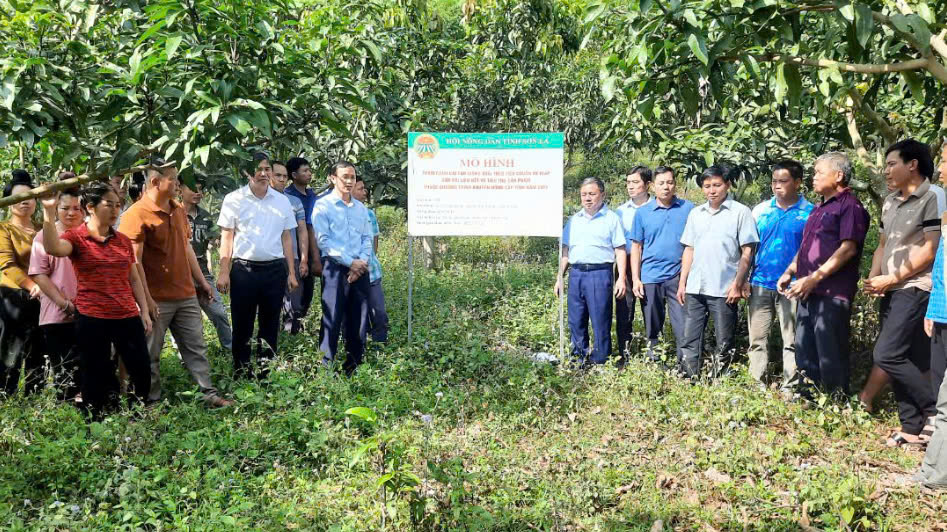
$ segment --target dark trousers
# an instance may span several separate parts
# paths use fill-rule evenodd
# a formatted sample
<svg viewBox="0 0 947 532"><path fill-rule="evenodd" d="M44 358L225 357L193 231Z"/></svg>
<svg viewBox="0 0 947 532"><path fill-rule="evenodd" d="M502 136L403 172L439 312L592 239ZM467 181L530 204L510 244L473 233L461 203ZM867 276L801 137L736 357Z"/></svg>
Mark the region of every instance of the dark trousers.
<svg viewBox="0 0 947 532"><path fill-rule="evenodd" d="M613 306L613 280L611 268L588 271L583 271L572 267L568 284L568 317L573 355L579 363L605 364L611 352L611 326ZM591 353L589 349L589 321L595 336Z"/></svg>
<svg viewBox="0 0 947 532"><path fill-rule="evenodd" d="M0 386L0 390L9 395L16 393L20 378L22 365L25 378L25 393L31 393L37 389L42 380L43 352L42 338L38 326L40 307L39 300L30 298L29 293L25 290L0 286Z"/></svg>
<svg viewBox="0 0 947 532"><path fill-rule="evenodd" d="M947 324L934 322L933 333L931 340L931 355L930 374L932 386L932 392L936 397L943 383L945 375L947 371Z"/></svg>
<svg viewBox="0 0 947 532"><path fill-rule="evenodd" d="M795 351L797 369L803 377L818 385L827 393L838 392L847 394L849 390L850 326L851 307L848 301L830 297L810 294L808 298L798 303L796 318Z"/></svg>
<svg viewBox="0 0 947 532"><path fill-rule="evenodd" d="M365 273L353 283L348 283L349 268L324 257L323 281L321 305L323 314L320 335L320 349L324 355L323 363L328 365L337 359L339 338L344 328L345 334L346 358L342 368L350 375L362 361L364 350L368 316L369 275Z"/></svg>
<svg viewBox="0 0 947 532"><path fill-rule="evenodd" d="M76 323L72 322L41 325L40 329L44 337L45 349L54 378L54 382L59 391L60 399L70 399L75 397L79 390L81 384L79 368L79 355L76 345Z"/></svg>
<svg viewBox="0 0 947 532"><path fill-rule="evenodd" d="M728 370L733 357L735 329L739 306L727 302L725 297L717 297L687 293L685 301L685 320L683 340L681 347L682 368L686 377L695 378L701 374L704 332L709 316L713 315L717 345L713 357L713 377L720 376Z"/></svg>
<svg viewBox="0 0 947 532"><path fill-rule="evenodd" d="M615 303L616 332L618 341L619 357L621 361L625 361L630 353L633 330L633 325L635 314L635 306L640 305L644 314L645 312L645 302L635 297L630 282L626 287L626 295L622 298L616 298Z"/></svg>
<svg viewBox="0 0 947 532"><path fill-rule="evenodd" d="M316 280L316 276L311 273L304 278L300 279L301 289L300 306L298 319L299 318L305 317L310 309L314 294L314 288ZM310 273L312 268L312 263L310 263Z"/></svg>
<svg viewBox="0 0 947 532"><path fill-rule="evenodd" d="M660 283L650 283L644 285L645 297L642 301L646 332L649 345L648 357L652 360L658 362L660 357L654 353L654 348L658 343L664 328L666 316L670 318L676 346L676 362L679 367L684 363L681 348L683 341L685 326L684 307L677 301L677 292L680 280L679 275L674 278Z"/></svg>
<svg viewBox="0 0 947 532"><path fill-rule="evenodd" d="M103 319L79 315L76 321L76 348L79 354L80 378L83 401L83 406L93 412L97 412L116 403L119 390L119 385L115 373L116 366L111 357L112 346L123 362L133 385L133 396L142 401L147 397L150 387L150 359L143 325L139 316L122 319Z"/></svg>
<svg viewBox="0 0 947 532"><path fill-rule="evenodd" d="M924 374L931 368L931 342L923 330L923 319L928 305L929 293L917 288L904 288L888 292L882 299L880 307L881 329L873 354L875 364L889 374L896 399L899 405L899 416L903 432L916 435L920 433L929 417L936 413L936 403L929 376Z"/></svg>
<svg viewBox="0 0 947 532"><path fill-rule="evenodd" d="M374 283L370 283L368 298L368 308L367 331L361 335L364 339L367 335L369 331L373 341L381 343L387 342L388 338L389 322L381 279L377 279Z"/></svg>
<svg viewBox="0 0 947 532"><path fill-rule="evenodd" d="M258 338L261 343L257 351L258 363L269 359L276 355L282 303L288 277L287 267L284 260L280 259L263 263L234 260L231 275L231 309L233 328L233 347L232 351L234 372L238 374L247 374L251 361L251 340L255 323L258 319Z"/></svg>

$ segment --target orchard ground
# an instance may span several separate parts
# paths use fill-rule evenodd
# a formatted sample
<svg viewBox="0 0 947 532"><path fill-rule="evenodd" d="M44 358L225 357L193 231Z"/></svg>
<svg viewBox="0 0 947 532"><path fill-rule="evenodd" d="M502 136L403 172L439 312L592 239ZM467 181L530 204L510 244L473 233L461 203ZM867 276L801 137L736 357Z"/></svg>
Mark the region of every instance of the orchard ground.
<svg viewBox="0 0 947 532"><path fill-rule="evenodd" d="M636 357L623 371L612 367L581 373L530 359L531 353L558 351L558 302L552 293L557 241L538 238L449 238L438 271L416 270L414 342L406 342L407 272L404 210L384 207L377 211L385 233L380 250L392 327L390 345L371 345L366 362L352 379L320 368L316 345L317 322L310 318L305 335L281 338L280 356L267 382L231 381L229 355L218 348L212 328L207 327L217 384L239 402L235 408L210 412L201 406L187 372L168 348L161 366L169 396L155 407L127 409L96 423L87 423L73 407L57 403L52 394L0 402L0 525L5 529L287 529L365 530L369 529L570 530L744 529L795 530L800 528L926 530L947 526L947 494L925 492L907 482L922 455L883 447L883 437L898 421L890 403L874 417L847 403L785 403L774 390L759 390L741 365L736 375L713 385L691 385ZM863 302L855 315L853 339L860 383L870 359L870 343L877 330L876 312ZM739 334L745 353L745 322Z"/></svg>

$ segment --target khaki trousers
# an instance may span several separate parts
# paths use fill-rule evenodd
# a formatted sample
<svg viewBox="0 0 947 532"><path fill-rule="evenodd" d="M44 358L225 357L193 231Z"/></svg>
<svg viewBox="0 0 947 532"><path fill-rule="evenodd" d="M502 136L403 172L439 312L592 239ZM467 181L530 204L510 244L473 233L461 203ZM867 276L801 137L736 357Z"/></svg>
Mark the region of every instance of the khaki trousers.
<svg viewBox="0 0 947 532"><path fill-rule="evenodd" d="M156 401L161 398L160 357L166 333L169 329L178 347L181 360L199 386L206 402L218 395L210 377L210 366L206 356L207 348L203 333L201 310L197 296L182 300L157 302L160 314L153 325L151 334L147 337L151 369L151 384L148 396L148 401Z"/></svg>
<svg viewBox="0 0 947 532"><path fill-rule="evenodd" d="M796 371L795 348L794 344L795 340L797 302L789 299L775 291L759 286L751 285L751 293L748 305L749 339L749 370L752 378L762 382L769 362L768 341L774 318L778 319L782 343L782 366L783 384L789 381Z"/></svg>

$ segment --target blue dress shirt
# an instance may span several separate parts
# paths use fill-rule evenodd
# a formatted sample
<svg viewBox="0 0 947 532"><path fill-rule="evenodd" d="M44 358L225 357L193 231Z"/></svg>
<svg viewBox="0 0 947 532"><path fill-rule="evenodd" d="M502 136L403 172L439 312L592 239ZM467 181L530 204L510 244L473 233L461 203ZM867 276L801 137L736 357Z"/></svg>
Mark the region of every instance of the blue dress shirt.
<svg viewBox="0 0 947 532"><path fill-rule="evenodd" d="M312 224L316 233L317 244L321 255L349 268L354 260L358 259L368 263L372 253L372 229L367 207L353 197L347 205L338 194L332 193L315 202Z"/></svg>
<svg viewBox="0 0 947 532"><path fill-rule="evenodd" d="M570 264L591 264L614 263L615 259L614 249L625 247L625 236L619 216L604 205L596 213L590 216L582 209L568 219L563 231L562 245L568 247L568 258Z"/></svg>

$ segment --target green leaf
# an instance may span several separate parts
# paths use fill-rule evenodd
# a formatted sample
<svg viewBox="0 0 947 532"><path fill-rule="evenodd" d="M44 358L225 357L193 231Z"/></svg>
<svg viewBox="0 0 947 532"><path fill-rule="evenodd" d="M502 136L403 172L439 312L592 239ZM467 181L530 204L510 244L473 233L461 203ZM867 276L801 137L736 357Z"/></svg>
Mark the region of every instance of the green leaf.
<svg viewBox="0 0 947 532"><path fill-rule="evenodd" d="M373 58L376 64L381 64L383 60L383 56L380 50L376 44L372 42L367 40L363 40L362 43L365 48L369 51Z"/></svg>
<svg viewBox="0 0 947 532"><path fill-rule="evenodd" d="M699 24L695 14L692 9L686 9L683 14L686 21L694 27L699 29Z"/></svg>
<svg viewBox="0 0 947 532"><path fill-rule="evenodd" d="M588 24L595 20L605 11L606 7L604 4L598 3L593 3L588 6L585 13L584 19L584 23Z"/></svg>
<svg viewBox="0 0 947 532"><path fill-rule="evenodd" d="M352 407L345 411L345 415L357 417L367 422L372 423L377 422L377 414L371 409L364 407Z"/></svg>
<svg viewBox="0 0 947 532"><path fill-rule="evenodd" d="M855 4L855 18L856 34L858 42L864 47L868 42L872 34L874 27L874 21L872 15L872 10L870 6L862 3Z"/></svg>
<svg viewBox="0 0 947 532"><path fill-rule="evenodd" d="M251 131L252 127L250 123L245 119L241 116L241 112L227 115L227 120L237 131L241 136L245 136Z"/></svg>
<svg viewBox="0 0 947 532"><path fill-rule="evenodd" d="M709 151L705 151L703 154L704 160L705 163L708 167L713 165L714 163L714 156L713 152Z"/></svg>
<svg viewBox="0 0 947 532"><path fill-rule="evenodd" d="M839 12L844 18L850 22L854 21L854 7L850 4L844 4L839 10Z"/></svg>
<svg viewBox="0 0 947 532"><path fill-rule="evenodd" d="M615 95L617 79L615 76L608 76L602 83L601 90L606 102L611 101Z"/></svg>
<svg viewBox="0 0 947 532"><path fill-rule="evenodd" d="M268 113L262 109L255 109L249 113L248 118L251 124L258 128L267 137L271 136L271 124Z"/></svg>
<svg viewBox="0 0 947 532"><path fill-rule="evenodd" d="M179 35L175 35L168 38L165 45L166 59L169 63L171 61L175 54L182 41L183 36Z"/></svg>
<svg viewBox="0 0 947 532"><path fill-rule="evenodd" d="M802 79L798 68L794 65L787 64L783 65L785 78L788 89L788 94L791 105L798 105L801 99L802 89Z"/></svg>
<svg viewBox="0 0 947 532"><path fill-rule="evenodd" d="M688 38L688 45L695 56L705 65L709 65L709 59L706 44L703 38L692 32Z"/></svg>
<svg viewBox="0 0 947 532"><path fill-rule="evenodd" d="M921 79L915 72L909 71L903 71L901 73L905 80L910 90L911 94L918 103L923 104L925 103L925 90Z"/></svg>

